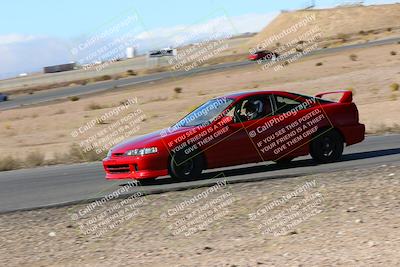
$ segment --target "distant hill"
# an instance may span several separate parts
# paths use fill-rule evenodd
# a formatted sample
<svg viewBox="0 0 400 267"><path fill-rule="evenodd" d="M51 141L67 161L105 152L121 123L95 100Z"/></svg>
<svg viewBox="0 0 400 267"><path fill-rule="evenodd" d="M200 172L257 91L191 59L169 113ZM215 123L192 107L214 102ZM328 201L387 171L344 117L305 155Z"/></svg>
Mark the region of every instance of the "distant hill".
<svg viewBox="0 0 400 267"><path fill-rule="evenodd" d="M283 12L279 15L260 32L251 39L246 45L248 47L254 47L261 42L265 41L272 36L277 35L285 30L290 28L295 24L307 18L310 18L305 26L299 27L296 32L286 35L276 42L284 43L289 42L296 36L301 36L312 28L317 26L320 30L323 38L330 38L354 34L366 34L374 30L385 30L389 31L400 28L400 4L387 4L385 5L359 6L345 6L327 9L311 9L288 12Z"/></svg>

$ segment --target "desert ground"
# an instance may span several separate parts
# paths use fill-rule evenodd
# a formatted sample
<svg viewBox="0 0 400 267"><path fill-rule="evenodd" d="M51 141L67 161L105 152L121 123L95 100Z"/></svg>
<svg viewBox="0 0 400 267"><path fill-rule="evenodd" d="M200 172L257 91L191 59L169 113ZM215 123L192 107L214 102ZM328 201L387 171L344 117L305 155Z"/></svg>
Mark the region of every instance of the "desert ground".
<svg viewBox="0 0 400 267"><path fill-rule="evenodd" d="M140 109L142 114L137 131L132 132L132 136L145 134L171 125L197 106L210 98L232 92L252 90L284 90L313 95L319 92L347 89L352 90L360 113L360 121L365 124L369 134L399 131L398 116L400 109L400 91L395 85L400 83L400 43L369 48L358 49L332 54L307 57L290 64L276 72L272 67L264 71L258 63L242 68L181 78L172 78L168 80L124 88L117 88L106 93L82 97L72 101L67 99L42 105L3 111L0 118L0 156L10 156L23 160L27 154L36 152L44 154L46 160L62 161L61 153L69 153L72 144L77 143L102 130L123 116L113 117L101 123L96 123L86 136L80 135L74 138L71 133L91 120L104 114L119 106L128 99L137 99L138 104L131 107L125 114Z"/></svg>
<svg viewBox="0 0 400 267"><path fill-rule="evenodd" d="M222 185L212 192L206 187L183 191L136 197L127 202L122 199L109 201L79 217L73 217L81 210L86 210L88 204L5 214L0 215L0 266L201 266L399 266L400 218L398 214L400 207L399 165L389 165L371 166L367 168L247 183ZM110 224L93 221L105 211L114 219ZM205 192L210 193L206 196L176 211L184 203ZM269 205L276 200L282 200L285 196L290 198L274 206ZM92 225L100 225L96 230L90 230ZM112 222L119 223L111 226Z"/></svg>

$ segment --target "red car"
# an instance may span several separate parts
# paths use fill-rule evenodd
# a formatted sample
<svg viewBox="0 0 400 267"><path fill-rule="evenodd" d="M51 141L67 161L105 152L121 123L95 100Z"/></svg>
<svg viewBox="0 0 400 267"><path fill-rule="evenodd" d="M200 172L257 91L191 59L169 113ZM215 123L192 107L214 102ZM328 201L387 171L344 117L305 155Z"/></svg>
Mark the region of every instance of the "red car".
<svg viewBox="0 0 400 267"><path fill-rule="evenodd" d="M272 161L285 164L297 157L310 154L314 160L320 163L338 161L342 155L344 144L350 145L363 141L365 132L365 126L359 123L359 117L357 107L352 101L352 91L331 92L319 94L314 97L299 94L280 91L258 91L237 93L209 100L169 128L126 141L112 148L103 162L107 179L153 179L159 176L169 175L177 180L185 180L200 176L203 170L249 163ZM338 102L322 99L323 94L341 93L342 95Z"/></svg>
<svg viewBox="0 0 400 267"><path fill-rule="evenodd" d="M266 50L261 50L263 51L258 51L254 53L249 55L248 58L248 59L252 61L263 60L271 60L273 61L278 59L279 55L276 53Z"/></svg>

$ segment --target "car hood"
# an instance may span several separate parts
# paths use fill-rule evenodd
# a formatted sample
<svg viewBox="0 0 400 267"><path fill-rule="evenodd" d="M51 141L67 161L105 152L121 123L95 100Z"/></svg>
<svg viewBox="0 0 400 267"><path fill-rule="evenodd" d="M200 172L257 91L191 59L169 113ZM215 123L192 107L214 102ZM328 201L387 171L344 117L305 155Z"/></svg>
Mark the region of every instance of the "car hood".
<svg viewBox="0 0 400 267"><path fill-rule="evenodd" d="M192 129L194 127L183 127L173 131L166 129L161 130L140 136L128 139L118 144L110 149L115 153L123 153L129 150L137 148L143 148L152 146L156 146L160 144L160 142L167 142L176 136L186 132Z"/></svg>

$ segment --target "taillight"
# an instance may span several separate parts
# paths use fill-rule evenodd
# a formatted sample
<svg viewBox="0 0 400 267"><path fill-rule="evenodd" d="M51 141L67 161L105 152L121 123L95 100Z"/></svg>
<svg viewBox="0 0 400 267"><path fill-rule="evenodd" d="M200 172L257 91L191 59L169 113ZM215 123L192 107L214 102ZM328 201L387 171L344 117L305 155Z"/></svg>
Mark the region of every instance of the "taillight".
<svg viewBox="0 0 400 267"><path fill-rule="evenodd" d="M352 119L353 117L353 122L356 123L360 122L359 121L359 113L357 108L355 104L356 103L352 103L351 102L350 107L349 109L353 116Z"/></svg>
<svg viewBox="0 0 400 267"><path fill-rule="evenodd" d="M355 111L356 121L358 124L359 122L359 113L357 108L355 104L353 103Z"/></svg>

